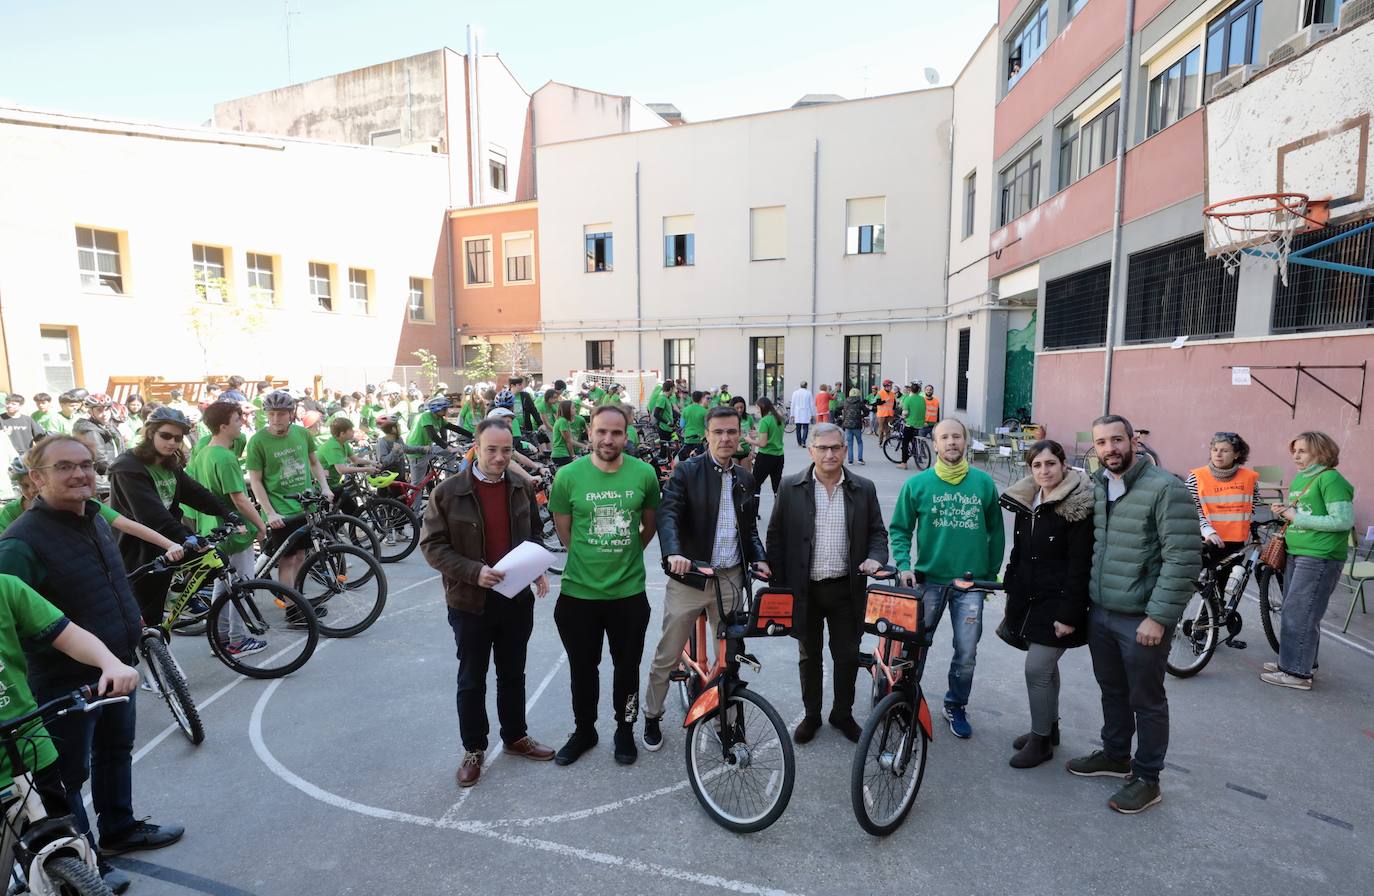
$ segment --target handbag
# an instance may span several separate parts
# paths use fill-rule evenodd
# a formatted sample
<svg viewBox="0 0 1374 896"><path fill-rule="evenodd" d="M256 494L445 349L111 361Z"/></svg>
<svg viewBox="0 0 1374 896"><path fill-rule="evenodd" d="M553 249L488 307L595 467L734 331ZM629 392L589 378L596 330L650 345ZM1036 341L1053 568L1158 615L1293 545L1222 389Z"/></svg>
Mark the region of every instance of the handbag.
<svg viewBox="0 0 1374 896"><path fill-rule="evenodd" d="M1285 523L1283 527L1265 544L1258 558L1260 562L1274 570L1282 570L1286 565L1287 553L1285 535L1290 523ZM1291 496L1287 506L1295 507L1300 498L1317 483L1320 477L1332 469L1327 469L1318 474L1298 496Z"/></svg>
<svg viewBox="0 0 1374 896"><path fill-rule="evenodd" d="M1028 641L1024 636L1012 631L1008 624L1009 623L1005 615L995 630L996 635L1003 641L1012 647L1022 651L1028 651Z"/></svg>

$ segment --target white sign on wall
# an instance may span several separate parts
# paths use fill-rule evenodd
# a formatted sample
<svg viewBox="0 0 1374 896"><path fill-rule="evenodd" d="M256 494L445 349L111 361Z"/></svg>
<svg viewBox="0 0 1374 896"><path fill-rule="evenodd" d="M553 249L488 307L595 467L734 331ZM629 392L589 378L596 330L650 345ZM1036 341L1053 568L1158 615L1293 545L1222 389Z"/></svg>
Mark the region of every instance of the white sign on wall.
<svg viewBox="0 0 1374 896"><path fill-rule="evenodd" d="M1238 366L1231 369L1232 381L1232 386L1246 386L1251 385L1251 372L1250 367Z"/></svg>

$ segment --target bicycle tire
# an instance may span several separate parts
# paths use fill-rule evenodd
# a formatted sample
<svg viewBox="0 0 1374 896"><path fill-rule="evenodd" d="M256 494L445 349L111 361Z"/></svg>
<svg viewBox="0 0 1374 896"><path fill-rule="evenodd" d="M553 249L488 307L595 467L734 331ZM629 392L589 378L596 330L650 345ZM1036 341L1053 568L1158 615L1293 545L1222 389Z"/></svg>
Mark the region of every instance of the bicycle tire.
<svg viewBox="0 0 1374 896"><path fill-rule="evenodd" d="M180 730L193 745L200 745L206 739L204 726L183 674L176 665L159 629L143 634L140 640L139 649L147 665L148 671Z"/></svg>
<svg viewBox="0 0 1374 896"><path fill-rule="evenodd" d="M314 609L299 592L273 580L265 579L240 580L212 604L205 632L213 655L233 671L245 676L260 679L275 679L294 672L307 662L318 645L320 630ZM247 660L247 656L258 657L258 654L234 655L229 653L219 638L221 615L228 612L239 612L249 633L261 639L274 629L284 634L296 635L290 631L292 615L304 629L300 652L289 656L280 650L260 658L267 664L257 665ZM284 657L279 665L266 665Z"/></svg>
<svg viewBox="0 0 1374 896"><path fill-rule="evenodd" d="M57 885L53 890L62 896L112 896L112 892L104 882L97 869L78 858L67 853L56 853L44 863L43 869L49 878L50 882Z"/></svg>
<svg viewBox="0 0 1374 896"><path fill-rule="evenodd" d="M360 548L369 552L380 560L382 549L381 540L377 532L365 521L358 517L341 513L331 513L323 517L320 526L332 535L338 542Z"/></svg>
<svg viewBox="0 0 1374 896"><path fill-rule="evenodd" d="M688 777L695 794L708 815L721 826L736 833L753 833L767 828L783 814L790 799L795 778L795 760L791 739L780 716L768 701L747 688L739 688L721 707L697 720L688 729L685 744ZM743 775L749 772L764 772L763 781L754 783L751 793L762 793L765 787L772 791L772 797L748 816L730 812L715 798L715 788L724 784L737 794L744 794L746 787L728 787L728 780L734 775ZM722 754L716 721L722 712L735 714L728 724L745 730L744 742L738 746L745 751L748 761L742 763L738 754L731 753L734 761L727 761ZM768 724L757 725L766 738L770 732L775 736L781 768L766 767L758 761L772 752L773 740L750 745L750 727L745 704L751 704ZM711 756L716 756L715 768L702 768Z"/></svg>
<svg viewBox="0 0 1374 896"><path fill-rule="evenodd" d="M418 546L422 524L420 517L405 503L393 498L375 497L368 500L362 508L363 520L380 538L380 553L377 558L383 563L396 563L408 557ZM393 531L396 537L396 545L388 543L387 538Z"/></svg>
<svg viewBox="0 0 1374 896"><path fill-rule="evenodd" d="M900 434L894 432L889 434L882 442L881 449L886 458L891 462L895 464L902 462L902 439Z"/></svg>
<svg viewBox="0 0 1374 896"><path fill-rule="evenodd" d="M796 423L789 417L784 425L784 432L788 434L794 433L796 429Z"/></svg>
<svg viewBox="0 0 1374 896"><path fill-rule="evenodd" d="M913 459L918 469L924 470L930 468L933 458L933 453L930 441L924 437L918 437L915 441L914 446L916 450L913 454Z"/></svg>
<svg viewBox="0 0 1374 896"><path fill-rule="evenodd" d="M539 508L541 527L541 542L545 549L555 553L566 553L566 548L559 537L553 517L546 504L541 504Z"/></svg>
<svg viewBox="0 0 1374 896"><path fill-rule="evenodd" d="M365 550L347 544L328 544L308 555L296 577L295 589L314 607L327 606L328 615L317 620L321 635L338 638L353 637L370 627L383 612L387 595L387 580L379 561ZM360 576L354 574L360 569L365 573ZM368 587L375 581L375 588Z"/></svg>
<svg viewBox="0 0 1374 896"><path fill-rule="evenodd" d="M1187 678L1196 675L1207 665L1217 648L1221 623L1221 606L1214 596L1195 591L1175 627L1166 664L1168 672L1178 678Z"/></svg>
<svg viewBox="0 0 1374 896"><path fill-rule="evenodd" d="M888 694L871 713L863 726L851 766L851 802L856 819L864 830L875 836L888 836L900 826L914 804L922 782L928 754L928 738L916 718L916 705L908 694L899 691ZM894 780L899 786L896 791L897 801L885 814L878 816L872 811L878 801L874 789L888 779ZM896 751L885 749L891 745L890 737L906 735L906 742L896 743ZM895 773L893 767L909 748L910 754L901 764L902 773ZM878 748L871 773L869 758L876 739Z"/></svg>
<svg viewBox="0 0 1374 896"><path fill-rule="evenodd" d="M1258 567L1256 576L1259 595L1261 624L1271 648L1276 654L1279 652L1284 583L1282 571L1262 565Z"/></svg>

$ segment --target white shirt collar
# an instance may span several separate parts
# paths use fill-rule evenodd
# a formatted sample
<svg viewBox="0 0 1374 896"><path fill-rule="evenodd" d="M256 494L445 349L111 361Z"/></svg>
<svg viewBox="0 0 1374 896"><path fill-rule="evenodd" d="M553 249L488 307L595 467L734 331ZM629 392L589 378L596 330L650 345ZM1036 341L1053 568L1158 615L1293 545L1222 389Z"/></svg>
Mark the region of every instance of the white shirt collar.
<svg viewBox="0 0 1374 896"><path fill-rule="evenodd" d="M503 470L500 477L493 479L485 475L478 464L475 461L471 466L474 477L482 482L493 483L504 481L507 473Z"/></svg>
<svg viewBox="0 0 1374 896"><path fill-rule="evenodd" d="M846 479L846 471L842 465L840 471L841 475L837 485L843 485ZM823 485L816 474L816 466L813 461L812 468L812 477L814 481Z"/></svg>

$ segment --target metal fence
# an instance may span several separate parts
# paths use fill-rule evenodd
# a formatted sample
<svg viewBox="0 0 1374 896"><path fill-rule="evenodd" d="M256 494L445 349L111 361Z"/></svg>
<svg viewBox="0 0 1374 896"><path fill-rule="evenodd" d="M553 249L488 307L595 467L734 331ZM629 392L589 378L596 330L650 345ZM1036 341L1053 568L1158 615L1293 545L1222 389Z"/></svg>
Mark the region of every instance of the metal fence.
<svg viewBox="0 0 1374 896"><path fill-rule="evenodd" d="M1044 330L1044 349L1089 348L1103 346L1105 342L1110 278L1110 263L1083 270L1046 283Z"/></svg>
<svg viewBox="0 0 1374 896"><path fill-rule="evenodd" d="M1124 342L1130 344L1171 340L1179 336L1202 338L1228 337L1234 333L1239 276L1227 274L1223 261L1206 257L1202 237L1201 233L1130 255L1128 263Z"/></svg>
<svg viewBox="0 0 1374 896"><path fill-rule="evenodd" d="M1277 282L1270 330L1275 334L1358 328L1374 326L1374 277L1290 263L1288 267L1288 285ZM1318 250L1312 258L1363 267L1374 267L1374 231L1367 231ZM1352 230L1366 222L1357 221L1295 236L1292 248L1297 250Z"/></svg>

